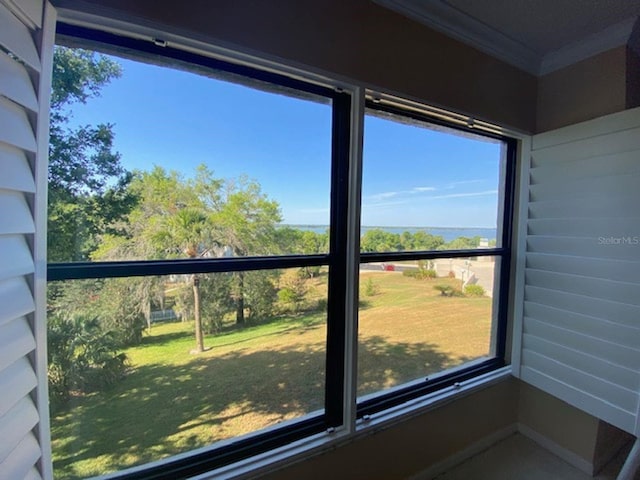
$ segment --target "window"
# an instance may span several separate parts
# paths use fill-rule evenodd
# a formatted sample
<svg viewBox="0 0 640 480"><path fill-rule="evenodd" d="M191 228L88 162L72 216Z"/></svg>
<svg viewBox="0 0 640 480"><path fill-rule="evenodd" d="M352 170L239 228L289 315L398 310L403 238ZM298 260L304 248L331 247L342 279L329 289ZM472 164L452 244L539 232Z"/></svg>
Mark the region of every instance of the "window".
<svg viewBox="0 0 640 480"><path fill-rule="evenodd" d="M358 371L359 416L379 411L446 384L450 379L474 375L503 364L506 315L506 279L508 275L511 222L510 203L514 151L512 142L495 135L479 134L465 126L439 122L423 113L397 107L389 102L369 99L365 116L362 186Z"/></svg>
<svg viewBox="0 0 640 480"><path fill-rule="evenodd" d="M360 133L351 123L358 99L349 91L316 79L283 74L151 42L60 24L59 42L108 52L99 75L113 80L103 97L75 107L71 117L63 100L53 110L49 218L49 370L54 468L59 479L111 474L118 478L178 478L198 474L324 432L345 429L354 421L348 405L355 402L358 418L499 367L504 363L505 321L510 250L513 141L396 105L368 100L365 119L363 178L357 178L358 158L352 151ZM355 265L360 242L358 371L344 370L355 346L347 341L356 324L348 309L357 298ZM352 191L362 185L360 236L350 234L359 215ZM414 153L427 149L447 157L424 166ZM460 173L481 175L480 196L456 187L477 181ZM61 49L58 53L83 62L88 54ZM415 172L438 171L437 186ZM73 151L69 139L83 140L90 147ZM357 400L345 386L354 378L357 385ZM446 203L446 198L477 200L473 203ZM87 181L72 183L79 170ZM404 185L411 176L418 183Z"/></svg>

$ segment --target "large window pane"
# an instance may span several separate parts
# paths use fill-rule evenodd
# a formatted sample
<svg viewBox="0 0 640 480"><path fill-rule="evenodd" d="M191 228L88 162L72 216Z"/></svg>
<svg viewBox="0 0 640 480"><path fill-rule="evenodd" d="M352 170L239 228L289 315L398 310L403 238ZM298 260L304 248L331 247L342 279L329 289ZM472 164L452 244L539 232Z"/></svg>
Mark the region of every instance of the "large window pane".
<svg viewBox="0 0 640 480"><path fill-rule="evenodd" d="M57 479L84 478L130 467L273 426L324 409L327 281L326 267L227 273L51 282L49 288L49 370L54 467ZM199 352L195 336L196 289L205 351ZM240 325L238 309L243 311Z"/></svg>
<svg viewBox="0 0 640 480"><path fill-rule="evenodd" d="M500 174L504 144L499 141L428 124L368 109L365 119L363 165L361 251L374 252L486 248L495 246L498 239Z"/></svg>
<svg viewBox="0 0 640 480"><path fill-rule="evenodd" d="M495 322L493 293L498 261L493 257L478 257L399 262L361 264L360 279L358 378L358 395L362 396L384 390L467 364L472 361L492 356Z"/></svg>
<svg viewBox="0 0 640 480"><path fill-rule="evenodd" d="M199 258L324 253L328 251L327 233L329 221L331 147L331 99L246 80L244 86L210 77L215 73L202 69L197 73L61 47L55 50L49 183L49 261L54 262ZM77 96L72 89L74 72L79 75L92 64L99 72Z"/></svg>

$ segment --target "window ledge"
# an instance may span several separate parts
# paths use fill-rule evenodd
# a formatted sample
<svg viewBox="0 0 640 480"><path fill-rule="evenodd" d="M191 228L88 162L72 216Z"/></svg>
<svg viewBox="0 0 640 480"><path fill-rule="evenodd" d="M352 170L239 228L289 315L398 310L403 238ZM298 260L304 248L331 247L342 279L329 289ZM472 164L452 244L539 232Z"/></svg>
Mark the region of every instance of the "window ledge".
<svg viewBox="0 0 640 480"><path fill-rule="evenodd" d="M354 432L348 432L346 428L324 432L236 463L193 477L192 480L236 479L238 480L253 478L285 467L310 457L330 451L369 435L373 434L416 416L443 406L475 392L509 379L512 371L511 365L499 369L454 385L417 399L358 420Z"/></svg>

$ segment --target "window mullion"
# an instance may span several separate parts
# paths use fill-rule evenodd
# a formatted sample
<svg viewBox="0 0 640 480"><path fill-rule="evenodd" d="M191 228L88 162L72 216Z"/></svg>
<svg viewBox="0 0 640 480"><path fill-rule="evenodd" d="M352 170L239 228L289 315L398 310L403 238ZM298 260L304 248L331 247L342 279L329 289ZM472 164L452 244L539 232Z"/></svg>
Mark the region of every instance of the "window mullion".
<svg viewBox="0 0 640 480"><path fill-rule="evenodd" d="M337 91L333 100L331 192L330 233L330 262L328 286L328 315L326 361L325 404L327 427L338 427L343 425L344 419L343 405L344 399L345 339L345 307L347 299L347 276L348 220L349 192L351 116L351 94Z"/></svg>
<svg viewBox="0 0 640 480"><path fill-rule="evenodd" d="M351 110L351 137L348 212L347 238L346 291L345 315L346 319L345 330L345 362L344 423L348 432L354 432L357 415L357 373L358 339L359 284L361 214L362 159L365 101L363 88L356 88L353 95Z"/></svg>

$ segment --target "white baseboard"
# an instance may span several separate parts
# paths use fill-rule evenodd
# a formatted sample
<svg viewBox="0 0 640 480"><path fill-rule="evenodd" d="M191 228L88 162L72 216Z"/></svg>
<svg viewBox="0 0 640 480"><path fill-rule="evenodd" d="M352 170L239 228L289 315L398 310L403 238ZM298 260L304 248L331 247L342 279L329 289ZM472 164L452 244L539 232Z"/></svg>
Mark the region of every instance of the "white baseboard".
<svg viewBox="0 0 640 480"><path fill-rule="evenodd" d="M594 464L586 460L575 453L567 449L525 425L518 423L517 426L517 431L538 444L543 448L552 453L581 471L591 476L593 476L595 472Z"/></svg>
<svg viewBox="0 0 640 480"><path fill-rule="evenodd" d="M408 478L407 480L430 480L436 476L447 471L463 462L489 448L498 442L517 432L518 428L518 424L512 424L488 436L483 438L460 451L454 454L418 473Z"/></svg>

